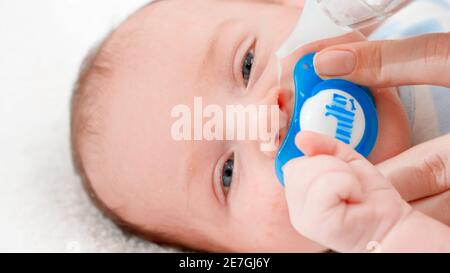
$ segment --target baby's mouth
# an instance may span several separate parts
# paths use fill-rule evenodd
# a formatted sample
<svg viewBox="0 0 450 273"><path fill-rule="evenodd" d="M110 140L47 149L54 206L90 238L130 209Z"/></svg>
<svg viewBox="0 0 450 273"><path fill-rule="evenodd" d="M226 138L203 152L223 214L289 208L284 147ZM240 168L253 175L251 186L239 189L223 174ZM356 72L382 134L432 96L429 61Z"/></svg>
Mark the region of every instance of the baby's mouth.
<svg viewBox="0 0 450 273"><path fill-rule="evenodd" d="M280 92L278 102L279 107L280 111L280 127L278 137L278 147L279 149L281 145L285 139L291 122L294 104L294 94L292 90L284 90Z"/></svg>
<svg viewBox="0 0 450 273"><path fill-rule="evenodd" d="M280 129L278 135L278 143L277 148L278 150L286 137L289 127L289 120L288 115L283 112L280 112Z"/></svg>

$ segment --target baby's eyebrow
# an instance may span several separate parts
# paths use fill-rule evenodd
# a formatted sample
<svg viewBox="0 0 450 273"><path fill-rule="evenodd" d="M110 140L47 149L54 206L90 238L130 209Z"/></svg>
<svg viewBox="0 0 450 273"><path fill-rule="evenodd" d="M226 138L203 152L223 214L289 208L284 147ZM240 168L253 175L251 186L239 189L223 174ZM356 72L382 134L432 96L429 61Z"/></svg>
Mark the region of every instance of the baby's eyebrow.
<svg viewBox="0 0 450 273"><path fill-rule="evenodd" d="M208 162L205 158L204 154L202 154L202 145L200 145L194 140L191 141L186 143L188 148L187 149L187 153L185 159L185 163L186 163L184 168L183 173L185 177L194 178L196 178L201 171L204 170L205 165L205 161Z"/></svg>
<svg viewBox="0 0 450 273"><path fill-rule="evenodd" d="M183 155L185 164L181 169L181 173L185 180L182 186L187 188L188 197L201 188L209 188L214 193L210 196L212 200L214 200L220 203L217 195L214 190L215 172L220 158L226 152L226 148L221 141L214 141L205 143L204 141L193 141L187 143L187 147L186 155Z"/></svg>
<svg viewBox="0 0 450 273"><path fill-rule="evenodd" d="M208 54L206 55L211 55L215 52L217 52L218 43L220 40L221 35L225 32L225 30L233 25L234 21L233 19L227 19L216 26L213 31L213 37L212 35L210 46L207 52Z"/></svg>
<svg viewBox="0 0 450 273"><path fill-rule="evenodd" d="M223 57L223 54L220 54L218 49L220 44L221 38L227 29L234 25L235 21L234 19L228 19L220 23L214 28L212 37L208 40L209 44L208 48L203 58L201 63L203 68L204 67L209 64L212 60L216 58Z"/></svg>

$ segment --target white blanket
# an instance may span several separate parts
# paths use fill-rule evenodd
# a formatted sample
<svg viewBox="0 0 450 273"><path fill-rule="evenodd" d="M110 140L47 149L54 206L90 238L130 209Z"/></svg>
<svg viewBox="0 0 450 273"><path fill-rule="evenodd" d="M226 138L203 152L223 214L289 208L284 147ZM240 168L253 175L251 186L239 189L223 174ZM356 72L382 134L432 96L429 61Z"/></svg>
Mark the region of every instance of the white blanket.
<svg viewBox="0 0 450 273"><path fill-rule="evenodd" d="M72 169L69 145L69 101L72 87L81 61L90 47L133 11L149 0L46 0L0 0L0 251L90 251L113 252L163 252L176 250L161 247L124 234L98 212L90 203Z"/></svg>

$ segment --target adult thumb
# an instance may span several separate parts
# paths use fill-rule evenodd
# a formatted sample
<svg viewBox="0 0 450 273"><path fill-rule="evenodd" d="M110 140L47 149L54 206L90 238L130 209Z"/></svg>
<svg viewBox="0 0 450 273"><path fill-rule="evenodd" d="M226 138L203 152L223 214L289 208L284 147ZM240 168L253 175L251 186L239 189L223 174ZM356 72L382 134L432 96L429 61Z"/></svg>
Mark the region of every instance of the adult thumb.
<svg viewBox="0 0 450 273"><path fill-rule="evenodd" d="M322 78L342 78L363 85L374 87L391 87L405 85L415 85L426 84L450 87L450 32L448 33L432 34L424 35L402 40L368 41L334 46L323 50L317 54L314 61L314 65L317 72Z"/></svg>

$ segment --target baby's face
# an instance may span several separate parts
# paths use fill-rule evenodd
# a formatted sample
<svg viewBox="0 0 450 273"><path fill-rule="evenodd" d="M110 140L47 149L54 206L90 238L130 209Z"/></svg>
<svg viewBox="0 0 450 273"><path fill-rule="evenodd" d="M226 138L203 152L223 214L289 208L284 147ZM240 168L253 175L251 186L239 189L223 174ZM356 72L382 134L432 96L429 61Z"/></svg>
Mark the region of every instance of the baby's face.
<svg viewBox="0 0 450 273"><path fill-rule="evenodd" d="M261 152L259 141L175 141L171 134L171 126L177 120L170 115L176 105L185 104L193 109L194 97L201 97L204 105L218 105L225 109L225 105L279 105L282 111L289 114L292 103L292 90L278 88L276 59L274 54L292 30L301 12L300 8L270 4L264 1L170 0L146 7L121 26L109 43L114 61L114 72L106 87L108 91L102 94L99 108L101 139L96 145L97 152L87 161L86 168L94 189L105 204L126 220L136 225L163 233L192 247L221 251L321 251L322 247L305 239L291 228L283 189L277 181L274 171L274 154ZM380 161L405 148L408 131L405 116L395 92L373 92L380 115L380 137L372 157L372 161ZM293 60L306 53L333 44L361 40L359 35L349 35L302 48L292 56Z"/></svg>

